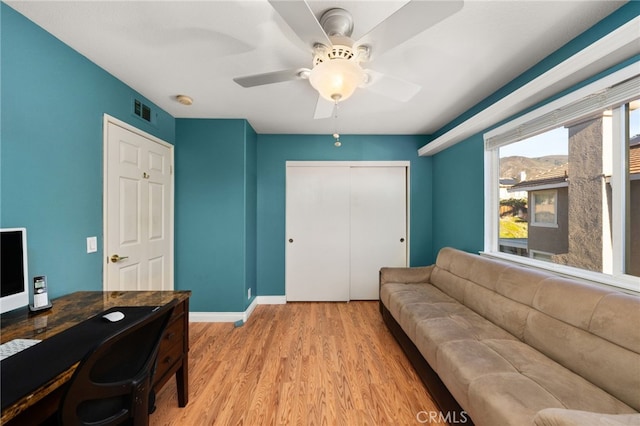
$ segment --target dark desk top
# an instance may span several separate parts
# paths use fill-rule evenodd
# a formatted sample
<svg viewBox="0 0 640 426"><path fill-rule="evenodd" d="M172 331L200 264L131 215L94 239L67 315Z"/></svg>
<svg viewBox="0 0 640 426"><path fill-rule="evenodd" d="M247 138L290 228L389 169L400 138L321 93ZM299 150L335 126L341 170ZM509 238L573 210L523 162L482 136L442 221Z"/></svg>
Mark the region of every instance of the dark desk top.
<svg viewBox="0 0 640 426"><path fill-rule="evenodd" d="M110 308L124 306L157 306L165 304L176 298L179 303L190 297L191 291L147 291L107 292L94 291L90 292L78 292L63 296L52 301L53 307L49 310L31 314L27 308L19 309L0 315L0 344L18 338L38 339L44 340L60 333ZM0 422L4 424L6 421L52 392L68 381L77 366L77 362L70 368L52 380L42 385L38 390L2 411L2 417Z"/></svg>

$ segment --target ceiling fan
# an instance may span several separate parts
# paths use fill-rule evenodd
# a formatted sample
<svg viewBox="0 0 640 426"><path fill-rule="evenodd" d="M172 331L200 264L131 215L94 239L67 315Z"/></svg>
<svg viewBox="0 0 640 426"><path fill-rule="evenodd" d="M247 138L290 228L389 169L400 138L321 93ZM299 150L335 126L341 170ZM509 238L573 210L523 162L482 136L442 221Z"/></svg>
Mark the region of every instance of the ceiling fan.
<svg viewBox="0 0 640 426"><path fill-rule="evenodd" d="M421 89L418 85L368 69L362 68L361 64L368 62L462 9L463 0L443 0L439 1L411 0L355 42L351 37L353 26L353 18L347 10L340 8L332 8L324 11L318 20L306 0L269 0L270 4L298 36L308 47L313 56L311 68L301 68L284 70L234 78L235 82L245 88L294 80L308 79L310 83L319 93L314 118L325 118L331 116L335 106L350 97L357 87L361 87L396 100L406 102Z"/></svg>

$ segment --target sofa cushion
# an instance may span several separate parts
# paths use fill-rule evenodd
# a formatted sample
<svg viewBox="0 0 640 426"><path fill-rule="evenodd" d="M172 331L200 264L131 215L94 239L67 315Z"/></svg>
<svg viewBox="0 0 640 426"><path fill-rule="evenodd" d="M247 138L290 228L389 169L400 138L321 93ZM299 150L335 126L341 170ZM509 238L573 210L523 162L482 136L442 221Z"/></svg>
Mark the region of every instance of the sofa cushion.
<svg viewBox="0 0 640 426"><path fill-rule="evenodd" d="M637 326L640 322L640 298L610 290L581 284L564 279L554 277L545 281L536 295L533 305L535 310L528 318L525 333L525 342L531 345L566 367L587 379L636 409L640 411L640 331Z"/></svg>
<svg viewBox="0 0 640 426"><path fill-rule="evenodd" d="M439 353L442 345L457 341L472 342L488 339L505 339L516 340L514 336L485 320L469 309L459 304L447 306L448 310L444 314L432 315L429 319L424 316L415 326L415 338L414 343L435 371L440 375L440 362ZM437 306L442 310L444 306Z"/></svg>
<svg viewBox="0 0 640 426"><path fill-rule="evenodd" d="M526 339L526 343L541 350L546 355L578 374L635 408L640 407L640 360L637 353L628 350L619 346L605 341L601 338L581 329L569 325L537 311L532 313L528 320Z"/></svg>
<svg viewBox="0 0 640 426"><path fill-rule="evenodd" d="M399 316L396 320L401 326L406 334L415 342L417 338L416 330L420 322L432 319L449 317L457 313L466 313L466 308L453 300L444 301L424 302L411 302L402 306L400 310Z"/></svg>
<svg viewBox="0 0 640 426"><path fill-rule="evenodd" d="M429 296L434 296L436 292L433 291L433 286L422 284L389 283L382 286L380 293L380 299L398 322L401 307L408 303L418 300L429 300ZM445 296L442 292L438 293Z"/></svg>
<svg viewBox="0 0 640 426"><path fill-rule="evenodd" d="M444 247L439 254L430 281L441 290L520 339L523 339L526 320L536 294L544 281L549 278L548 274L507 264L502 262Z"/></svg>
<svg viewBox="0 0 640 426"><path fill-rule="evenodd" d="M622 414L614 415L576 410L572 410L553 408L548 408L538 412L534 418L534 426L600 426L604 425L609 426L636 426L640 424L640 414Z"/></svg>

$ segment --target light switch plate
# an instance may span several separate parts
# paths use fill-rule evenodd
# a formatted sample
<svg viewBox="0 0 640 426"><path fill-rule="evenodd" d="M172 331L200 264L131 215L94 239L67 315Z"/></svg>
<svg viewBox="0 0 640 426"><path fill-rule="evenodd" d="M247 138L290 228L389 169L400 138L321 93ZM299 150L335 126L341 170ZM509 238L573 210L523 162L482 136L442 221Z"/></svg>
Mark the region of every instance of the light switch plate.
<svg viewBox="0 0 640 426"><path fill-rule="evenodd" d="M97 237L93 236L94 237L87 237L87 253L92 253L97 252Z"/></svg>

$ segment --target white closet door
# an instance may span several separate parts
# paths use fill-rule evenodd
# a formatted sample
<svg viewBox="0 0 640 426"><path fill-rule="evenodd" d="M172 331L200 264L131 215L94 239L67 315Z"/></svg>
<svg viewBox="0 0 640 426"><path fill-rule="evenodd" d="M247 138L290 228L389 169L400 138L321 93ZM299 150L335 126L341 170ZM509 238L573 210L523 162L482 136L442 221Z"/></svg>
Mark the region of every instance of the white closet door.
<svg viewBox="0 0 640 426"><path fill-rule="evenodd" d="M407 266L407 230L406 167L351 167L350 266L350 300L372 300L379 299L379 271L382 266L397 267Z"/></svg>
<svg viewBox="0 0 640 426"><path fill-rule="evenodd" d="M349 301L349 225L350 191L348 167L321 167L287 167L286 178L286 294L287 301Z"/></svg>

